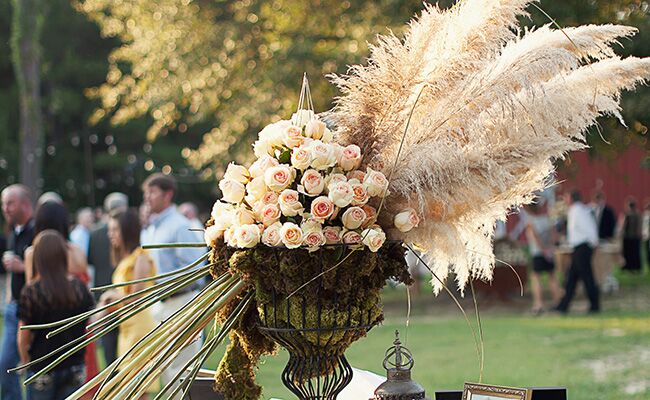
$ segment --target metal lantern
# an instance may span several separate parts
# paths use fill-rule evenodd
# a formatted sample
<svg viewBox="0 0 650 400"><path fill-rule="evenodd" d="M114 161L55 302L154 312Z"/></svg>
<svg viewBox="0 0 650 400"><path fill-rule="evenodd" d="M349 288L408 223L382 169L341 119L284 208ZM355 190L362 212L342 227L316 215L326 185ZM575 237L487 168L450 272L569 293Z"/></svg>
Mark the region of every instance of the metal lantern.
<svg viewBox="0 0 650 400"><path fill-rule="evenodd" d="M414 360L410 351L406 348L402 347L399 337L399 331L395 332L396 337L392 347L387 350L384 358L383 365L387 372L387 380L383 383L375 390L373 400L416 400L425 399L425 392L422 386L411 379L411 370L414 364Z"/></svg>

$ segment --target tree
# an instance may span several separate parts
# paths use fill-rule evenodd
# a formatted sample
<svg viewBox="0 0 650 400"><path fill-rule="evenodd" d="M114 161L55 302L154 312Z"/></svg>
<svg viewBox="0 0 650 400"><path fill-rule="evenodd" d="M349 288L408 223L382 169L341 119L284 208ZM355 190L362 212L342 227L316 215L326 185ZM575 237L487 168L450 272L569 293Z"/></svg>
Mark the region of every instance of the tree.
<svg viewBox="0 0 650 400"><path fill-rule="evenodd" d="M241 163L249 152L241 151L252 142L257 131L267 123L289 115L296 106L299 83L303 70L311 76L317 111L326 110L336 93L322 76L334 72L345 72L346 65L360 62L368 52L366 42L388 27L398 30L421 6L420 1L328 1L301 2L288 0L259 1L145 0L86 0L77 6L99 24L103 35L119 38L123 45L112 53L106 83L89 91L90 96L102 99L102 106L94 114L94 123L106 117L114 124L121 124L144 115L151 115L153 122L148 129L148 138L153 139L168 132L207 131L198 150L184 152L194 167L214 166L218 170L231 158ZM548 1L543 3L549 14L555 16L560 25L573 25L579 23L617 21L647 27L647 3L630 0L565 1ZM636 113L632 110L632 126L641 132L646 124L646 112ZM531 7L532 24L541 25L550 22L543 12ZM644 55L648 41L645 33L632 48L635 53ZM641 95L647 103L648 92L635 96L636 103ZM444 1L439 6L449 6L453 1Z"/></svg>
<svg viewBox="0 0 650 400"><path fill-rule="evenodd" d="M13 15L11 44L12 52L12 57L20 101L20 181L36 192L39 188L39 182L41 177L43 130L40 87L41 81L41 55L40 36L43 24L43 10L44 4L39 0L13 0Z"/></svg>

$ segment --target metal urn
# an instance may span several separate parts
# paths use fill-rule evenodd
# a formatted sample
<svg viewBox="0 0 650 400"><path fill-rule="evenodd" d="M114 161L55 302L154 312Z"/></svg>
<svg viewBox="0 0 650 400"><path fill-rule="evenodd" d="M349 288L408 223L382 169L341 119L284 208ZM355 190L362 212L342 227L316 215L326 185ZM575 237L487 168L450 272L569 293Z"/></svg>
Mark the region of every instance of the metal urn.
<svg viewBox="0 0 650 400"><path fill-rule="evenodd" d="M383 365L387 372L387 380L378 387L374 393L374 397L370 400L416 400L425 399L425 390L421 385L411 379L411 371L414 365L414 360L412 354L407 348L403 347L399 338L399 331L396 331L393 346L387 350L384 358Z"/></svg>

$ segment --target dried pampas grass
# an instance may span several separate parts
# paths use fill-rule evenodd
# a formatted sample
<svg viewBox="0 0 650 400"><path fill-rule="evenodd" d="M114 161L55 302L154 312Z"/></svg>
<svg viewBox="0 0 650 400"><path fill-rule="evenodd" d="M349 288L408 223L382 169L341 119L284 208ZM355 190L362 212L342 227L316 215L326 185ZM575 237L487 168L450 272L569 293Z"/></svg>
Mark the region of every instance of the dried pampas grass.
<svg viewBox="0 0 650 400"><path fill-rule="evenodd" d="M392 176L389 202L381 218L388 227L395 213L410 206L420 211L421 224L409 233L393 235L424 249L434 272L443 280L453 270L461 290L471 277L490 279L495 261L492 249L495 221L504 220L509 209L532 201L534 192L548 186L554 167L552 162L568 152L585 148L585 132L599 116L612 115L622 120L618 101L621 90L632 88L650 78L650 59L618 58L612 48L619 40L634 35L636 28L613 25L592 25L557 30L547 26L524 32L517 31L517 18L523 15L530 0L465 0L446 12L428 5L420 17L412 21L403 40L391 34L379 37L367 66L352 66L346 76L333 76L332 80L342 92L328 118L336 124L339 142L359 144L366 155L364 164ZM435 278L433 282L436 293L443 287ZM411 112L409 131L403 136Z"/></svg>

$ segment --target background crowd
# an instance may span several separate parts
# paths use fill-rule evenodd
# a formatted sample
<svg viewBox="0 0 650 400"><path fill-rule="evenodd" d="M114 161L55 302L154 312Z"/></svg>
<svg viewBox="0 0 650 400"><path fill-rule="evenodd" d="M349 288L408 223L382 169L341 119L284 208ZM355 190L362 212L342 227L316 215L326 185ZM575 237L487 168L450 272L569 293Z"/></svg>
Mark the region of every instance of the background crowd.
<svg viewBox="0 0 650 400"><path fill-rule="evenodd" d="M142 250L142 244L203 242L202 225L198 218L196 206L189 202L177 208L173 200L177 190L175 178L161 174L152 174L143 184L143 201L140 209L129 208L129 200L125 194L116 192L106 196L102 210L83 208L76 212L76 223L72 224L66 206L56 193L44 193L35 202L29 188L18 184L7 186L2 191L2 212L8 228L2 236L3 287L6 287L0 363L0 398L10 400L23 399L21 379L30 377L49 363L44 357L61 346L88 335L85 326L88 320L48 340L45 336L47 330L21 330L20 326L46 324L74 316L96 307L105 309L93 318L101 318L125 304L137 300L137 292L153 285L155 279L128 286L118 286L102 292L91 293L89 287L103 286L144 279L171 272L194 262L205 253L202 248L170 248L150 251ZM200 288L196 286L171 293L158 304L141 312L101 338L102 355L105 366L123 355L148 332L193 297ZM95 347L92 343L28 385L27 399L63 399L98 374L99 364ZM167 384L189 358L199 350L198 340L185 349L161 376L160 383ZM20 365L28 364L24 378L18 371L5 372ZM152 385L149 390L155 393L159 385Z"/></svg>

